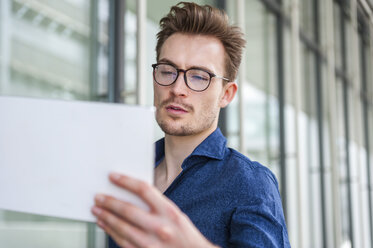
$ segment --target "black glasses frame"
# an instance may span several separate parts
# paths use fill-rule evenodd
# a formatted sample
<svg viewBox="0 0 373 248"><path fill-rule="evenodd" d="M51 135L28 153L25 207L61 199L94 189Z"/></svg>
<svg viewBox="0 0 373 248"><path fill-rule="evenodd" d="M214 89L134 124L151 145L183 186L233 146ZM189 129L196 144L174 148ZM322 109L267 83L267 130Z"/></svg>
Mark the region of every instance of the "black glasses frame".
<svg viewBox="0 0 373 248"><path fill-rule="evenodd" d="M183 72L184 74L184 81L188 88L194 91L199 92L205 91L209 86L213 77L215 77L229 82L230 80L224 77L220 76L217 75L206 70L199 68L190 68L186 70L176 68L174 65L167 63L157 63L151 65L153 69L153 78L156 83L162 86L169 86L175 83L177 80L180 74L180 72ZM209 81L205 89L201 90L196 90L192 88L189 86L186 74L186 73L191 70L200 70L206 72L209 76ZM157 81L155 76L155 72L156 68L160 65L167 65L172 67L176 69L177 75L174 81L169 84L162 84Z"/></svg>

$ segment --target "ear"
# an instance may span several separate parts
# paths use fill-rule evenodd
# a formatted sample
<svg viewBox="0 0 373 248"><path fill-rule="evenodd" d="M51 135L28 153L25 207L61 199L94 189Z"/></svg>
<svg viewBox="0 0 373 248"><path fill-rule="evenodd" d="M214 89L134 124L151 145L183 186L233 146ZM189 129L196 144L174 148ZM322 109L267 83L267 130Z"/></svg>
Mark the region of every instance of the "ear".
<svg viewBox="0 0 373 248"><path fill-rule="evenodd" d="M237 85L235 82L228 82L228 83L224 85L222 90L222 94L220 98L220 102L219 106L222 108L225 108L233 99L236 94L238 86Z"/></svg>

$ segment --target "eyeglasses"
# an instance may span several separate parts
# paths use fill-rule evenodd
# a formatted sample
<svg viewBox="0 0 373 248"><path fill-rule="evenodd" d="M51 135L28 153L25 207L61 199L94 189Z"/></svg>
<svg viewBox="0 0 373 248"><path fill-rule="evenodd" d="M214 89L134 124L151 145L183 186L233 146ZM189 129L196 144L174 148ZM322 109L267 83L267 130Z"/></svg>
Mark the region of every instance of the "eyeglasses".
<svg viewBox="0 0 373 248"><path fill-rule="evenodd" d="M207 71L202 69L192 68L186 70L178 69L172 65L165 63L159 63L157 64L152 64L153 70L153 77L156 83L163 86L168 86L176 82L180 72L184 72L184 80L186 84L191 90L199 92L206 90L209 86L212 78L215 77L226 81L230 81L229 79L219 76Z"/></svg>

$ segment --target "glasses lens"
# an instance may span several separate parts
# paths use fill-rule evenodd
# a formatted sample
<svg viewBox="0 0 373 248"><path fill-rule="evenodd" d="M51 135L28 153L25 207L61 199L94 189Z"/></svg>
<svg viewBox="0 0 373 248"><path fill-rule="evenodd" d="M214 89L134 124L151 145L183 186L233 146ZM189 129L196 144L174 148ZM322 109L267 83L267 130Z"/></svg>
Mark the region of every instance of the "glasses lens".
<svg viewBox="0 0 373 248"><path fill-rule="evenodd" d="M169 85L173 83L176 79L178 74L176 68L172 67L174 66L163 64L159 64L161 65L157 65L154 71L154 75L155 79L156 82L162 85Z"/></svg>
<svg viewBox="0 0 373 248"><path fill-rule="evenodd" d="M188 86L192 89L196 91L202 91L206 89L209 85L210 81L210 75L206 72L202 70L196 69L191 69L193 70L188 70L186 75L187 79Z"/></svg>

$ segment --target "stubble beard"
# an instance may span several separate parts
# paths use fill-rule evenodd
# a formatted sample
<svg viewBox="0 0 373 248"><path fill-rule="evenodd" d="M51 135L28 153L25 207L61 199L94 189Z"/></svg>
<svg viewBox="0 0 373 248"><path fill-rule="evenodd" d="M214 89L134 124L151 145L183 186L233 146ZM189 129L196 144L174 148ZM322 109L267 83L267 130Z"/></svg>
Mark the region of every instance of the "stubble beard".
<svg viewBox="0 0 373 248"><path fill-rule="evenodd" d="M168 135L179 136L190 136L198 134L210 128L215 123L218 116L219 110L218 106L213 107L209 106L202 106L201 110L202 109L207 109L211 111L206 111L196 118L194 118L195 122L192 122L193 120L186 121L180 120L182 118L173 118L167 117L167 119L163 119L160 115L162 115L157 111L156 116L156 120L158 124L164 133Z"/></svg>

